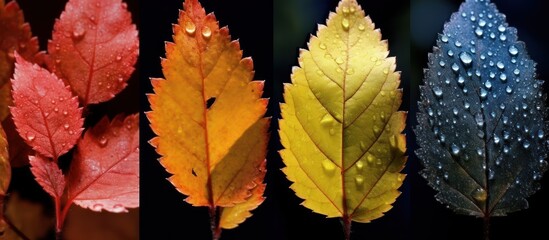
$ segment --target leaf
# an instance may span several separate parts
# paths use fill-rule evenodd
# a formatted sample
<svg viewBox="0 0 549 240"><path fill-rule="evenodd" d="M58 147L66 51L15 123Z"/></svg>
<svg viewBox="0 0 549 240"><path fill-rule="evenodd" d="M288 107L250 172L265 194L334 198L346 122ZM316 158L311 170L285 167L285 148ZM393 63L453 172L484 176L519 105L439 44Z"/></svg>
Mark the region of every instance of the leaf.
<svg viewBox="0 0 549 240"><path fill-rule="evenodd" d="M24 139L20 136L16 129L12 116L8 116L1 124L5 131L6 135L7 142L9 142L9 146L8 150L9 154L9 160L12 168L17 168L29 165L29 160L28 156L35 155L35 153L30 146L26 144ZM10 85L10 90L11 92L11 84L7 84Z"/></svg>
<svg viewBox="0 0 549 240"><path fill-rule="evenodd" d="M88 208L94 211L127 212L127 208L135 208L139 206L139 125L138 114L126 116L118 115L110 123L106 116L91 129L87 130L83 137L78 143L67 177L67 193L68 203L72 202L84 208Z"/></svg>
<svg viewBox="0 0 549 240"><path fill-rule="evenodd" d="M548 143L544 140L547 129L545 99L542 89L543 81L535 79L535 62L530 59L524 43L517 40L517 30L505 23L505 15L501 13L487 0L467 0L461 6L459 11L453 14L429 57L428 68L425 72L425 85L421 87L421 100L419 104L418 125L415 130L420 148L417 152L425 167L422 174L437 192L436 198L456 212L481 217L499 216L529 207L525 198L540 188L538 181L547 167Z"/></svg>
<svg viewBox="0 0 549 240"><path fill-rule="evenodd" d="M11 110L17 130L23 139L35 150L46 157L53 158L56 162L58 157L65 153L73 147L81 133L83 124L82 113L82 109L78 107L78 102L61 80L51 73L35 64L26 61L16 53L16 66L14 75L12 81L12 93L14 100L14 105Z"/></svg>
<svg viewBox="0 0 549 240"><path fill-rule="evenodd" d="M154 132L159 136L150 141L161 156L160 161L169 173L173 174L169 180L179 191L188 196L185 200L194 206L207 206L214 211L218 207L232 207L251 198L257 182L261 182L263 173L260 167L264 160L266 154L268 119L262 117L266 112L267 99L262 99L263 81L253 81L253 64L251 58L243 58L238 41L231 41L227 27L220 28L213 14L206 15L205 11L197 0L187 0L184 4L185 11L180 12L179 24L173 27L175 43L166 43L166 59L161 60L165 79L152 79L154 94L149 95L152 111L147 114Z"/></svg>
<svg viewBox="0 0 549 240"><path fill-rule="evenodd" d="M342 217L346 228L350 226L350 221L367 222L380 217L389 209L400 193L397 189L401 186L405 175L400 173L404 166L405 136L400 133L404 130L406 114L398 110L401 103L402 90L398 89L400 73L395 72L395 57L388 58L387 41L382 41L380 33L355 0L342 0L334 13L330 13L326 26L320 25L316 36L312 36L308 44L309 50L300 49L299 63L300 67L293 67L292 84L285 84L284 99L286 103L281 105L280 136L284 149L279 151L286 166L283 170L292 183L291 187L300 198L304 199L303 205L317 213L332 217ZM346 229L347 239L350 230Z"/></svg>
<svg viewBox="0 0 549 240"><path fill-rule="evenodd" d="M39 52L39 46L37 37L32 37L29 24L24 22L23 14L15 0L4 5L4 0L0 0L0 86L4 86L9 80L13 73L15 57L13 52L17 51L24 59L40 64L43 59L43 52ZM0 105L7 106L6 102L2 101L1 100Z"/></svg>
<svg viewBox="0 0 549 240"><path fill-rule="evenodd" d="M31 166L30 170L35 177L37 181L43 189L55 199L56 204L59 204L61 198L63 194L66 184L64 176L61 170L58 166L56 162L44 158L39 155L34 156L29 156L29 161Z"/></svg>
<svg viewBox="0 0 549 240"><path fill-rule="evenodd" d="M131 14L126 10L127 5L119 0L105 0L101 1L89 0L70 0L60 18L55 24L52 39L47 46L50 54L48 65L58 76L66 81L80 98L84 105L103 102L109 100L125 88L128 79L134 70L133 66L137 60L139 46L136 27L131 22Z"/></svg>
<svg viewBox="0 0 549 240"><path fill-rule="evenodd" d="M6 119L9 114L9 105L12 105L11 89L11 85L8 81L7 83L0 87L0 121L2 121Z"/></svg>
<svg viewBox="0 0 549 240"><path fill-rule="evenodd" d="M264 192L266 187L262 182L265 176L266 172L265 166L266 162L264 161L260 168L262 173L256 177L255 181L256 187L252 189L251 195L245 202L238 204L232 207L226 207L221 210L220 223L221 228L227 229L231 229L235 228L244 221L248 218L252 216L251 211L257 208L264 201L265 197L263 197Z"/></svg>

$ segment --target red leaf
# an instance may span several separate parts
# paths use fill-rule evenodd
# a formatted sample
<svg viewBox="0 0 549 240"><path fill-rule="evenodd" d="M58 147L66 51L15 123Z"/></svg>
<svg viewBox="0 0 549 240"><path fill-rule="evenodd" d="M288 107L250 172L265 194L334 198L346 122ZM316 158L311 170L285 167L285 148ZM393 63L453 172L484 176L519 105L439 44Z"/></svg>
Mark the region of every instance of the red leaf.
<svg viewBox="0 0 549 240"><path fill-rule="evenodd" d="M134 208L139 206L139 131L138 113L125 118L121 115L116 116L110 123L107 117L103 118L96 126L86 131L83 138L79 142L68 175L68 205L73 201L78 205L96 211L106 210L112 212L127 212L127 208Z"/></svg>
<svg viewBox="0 0 549 240"><path fill-rule="evenodd" d="M134 70L133 66L137 60L138 50L137 28L131 22L131 15L126 9L126 4L118 0L70 0L60 18L55 24L52 39L48 45L50 56L48 63L49 67L61 78L68 82L75 93L80 97L84 104L104 102L112 98L126 86L126 82Z"/></svg>
<svg viewBox="0 0 549 240"><path fill-rule="evenodd" d="M52 158L55 160L61 155L67 152L76 142L82 131L83 120L81 117L82 113L82 109L78 107L78 102L61 80L46 70L36 65L31 64L16 54L16 64L14 76L12 80L12 93L14 100L14 105L11 110L15 124L19 133L28 144L35 150L46 157Z"/></svg>
<svg viewBox="0 0 549 240"><path fill-rule="evenodd" d="M47 193L54 197L55 201L58 203L63 193L65 186L65 180L62 172L54 161L49 160L51 159L46 159L39 155L34 156L29 156L29 161L31 165L30 169L37 181Z"/></svg>
<svg viewBox="0 0 549 240"><path fill-rule="evenodd" d="M24 58L39 64L43 61L44 52L39 52L38 38L32 37L29 24L24 22L23 14L18 5L14 0L4 5L2 0L0 0L0 82L0 86L7 82L13 73L14 51L16 51Z"/></svg>

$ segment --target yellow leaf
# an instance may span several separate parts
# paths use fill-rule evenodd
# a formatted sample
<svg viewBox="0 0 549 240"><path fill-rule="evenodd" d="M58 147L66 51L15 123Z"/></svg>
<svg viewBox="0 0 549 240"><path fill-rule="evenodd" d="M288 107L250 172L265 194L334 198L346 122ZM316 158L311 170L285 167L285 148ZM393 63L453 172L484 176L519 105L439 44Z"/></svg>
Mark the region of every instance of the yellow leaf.
<svg viewBox="0 0 549 240"><path fill-rule="evenodd" d="M380 217L389 210L400 193L397 189L401 186L405 175L400 173L406 161L404 154L406 146L405 137L400 133L404 130L406 114L398 110L401 103L402 91L398 89L400 74L395 71L395 57L388 58L387 41L382 41L380 33L355 0L342 0L334 13L330 14L326 26L320 25L316 36L312 36L308 45L310 50L300 50L299 63L300 67L294 67L292 75L292 84L286 84L284 98L286 103L281 106L280 136L284 149L280 153L286 166L283 171L293 183L291 187L300 198L304 199L303 205L318 213L331 217L341 217L345 221L367 222Z"/></svg>
<svg viewBox="0 0 549 240"><path fill-rule="evenodd" d="M172 176L168 179L179 191L188 196L185 200L194 206L208 206L213 213L219 207L232 207L240 203L247 204L258 182L262 182L262 172L260 168L266 153L268 119L264 118L267 100L262 98L263 82L253 81L253 64L251 58L243 58L238 41L231 41L227 27L219 28L216 18L213 14L207 14L197 0L189 0L184 3L185 11L180 11L179 24L174 26L174 43L166 43L166 59L161 60L165 79L152 79L154 94L148 95L152 111L147 114L153 130L157 136L150 142L161 156L160 162Z"/></svg>
<svg viewBox="0 0 549 240"><path fill-rule="evenodd" d="M8 148L8 144L6 139L6 135L1 125L0 126L0 207L2 204L3 198L6 193L8 189L11 177L11 168L9 159ZM4 209L0 209L0 213L2 213Z"/></svg>

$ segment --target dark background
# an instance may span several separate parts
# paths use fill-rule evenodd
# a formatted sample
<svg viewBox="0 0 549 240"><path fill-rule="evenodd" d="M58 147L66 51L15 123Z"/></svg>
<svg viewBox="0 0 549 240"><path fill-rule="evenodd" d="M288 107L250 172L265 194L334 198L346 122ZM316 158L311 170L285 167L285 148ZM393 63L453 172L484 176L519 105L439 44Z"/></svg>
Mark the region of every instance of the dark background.
<svg viewBox="0 0 549 240"><path fill-rule="evenodd" d="M410 174L407 180L411 184L413 213L412 231L413 239L482 239L482 220L471 216L457 215L434 199L435 192L418 173L421 167L415 155L410 155L408 169ZM431 52L437 38L437 34L442 32L443 24L450 19L451 13L458 11L461 0L411 0L410 9L410 30L411 36L410 49L412 77L409 90L411 94L411 108L408 120L410 126L416 126L415 112L417 108L418 85L423 81L423 68L427 68L427 53ZM541 30L548 24L547 15L548 6L545 0L524 0L520 1L506 0L493 0L499 10L507 16L506 20L510 26L518 29L518 39L526 43L527 50L531 58L538 63L537 68L538 79L549 80L549 64L548 49L546 45L549 41L547 31ZM514 213L510 213L507 217L492 218L491 229L492 239L507 239L520 236L521 239L547 238L547 221L545 220L549 213L549 208L547 204L549 200L549 180L546 175L542 180L542 189L528 199L531 208ZM409 136L408 147L416 150L415 136ZM546 81L544 85L545 93L549 87Z"/></svg>

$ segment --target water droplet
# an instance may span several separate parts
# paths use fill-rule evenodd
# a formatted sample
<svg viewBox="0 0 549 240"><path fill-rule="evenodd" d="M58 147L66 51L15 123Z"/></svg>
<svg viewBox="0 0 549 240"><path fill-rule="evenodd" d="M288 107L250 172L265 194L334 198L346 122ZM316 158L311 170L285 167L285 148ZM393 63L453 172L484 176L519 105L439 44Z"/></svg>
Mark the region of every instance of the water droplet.
<svg viewBox="0 0 549 240"><path fill-rule="evenodd" d="M539 139L543 139L544 135L544 131L540 129L540 131L539 129L537 135Z"/></svg>
<svg viewBox="0 0 549 240"><path fill-rule="evenodd" d="M368 153L367 158L368 163L372 164L375 159L375 156L371 155L373 154Z"/></svg>
<svg viewBox="0 0 549 240"><path fill-rule="evenodd" d="M196 30L196 26L193 22L189 21L185 23L185 32L186 30L187 34L192 35L194 34Z"/></svg>
<svg viewBox="0 0 549 240"><path fill-rule="evenodd" d="M373 127L374 134L377 135L380 133L381 130L377 125Z"/></svg>
<svg viewBox="0 0 549 240"><path fill-rule="evenodd" d="M452 50L448 50L447 54L449 54L447 55L451 57L455 54L454 53Z"/></svg>
<svg viewBox="0 0 549 240"><path fill-rule="evenodd" d="M506 87L506 91L509 95L510 94L513 92L513 89L509 86Z"/></svg>
<svg viewBox="0 0 549 240"><path fill-rule="evenodd" d="M343 18L342 22L341 23L342 26L345 31L348 31L349 29L349 20L347 18Z"/></svg>
<svg viewBox="0 0 549 240"><path fill-rule="evenodd" d="M500 61L498 61L496 65L498 69L499 68L501 70L505 69L504 68L504 64Z"/></svg>
<svg viewBox="0 0 549 240"><path fill-rule="evenodd" d="M361 31L364 31L365 29L365 27L362 23L358 25L358 29Z"/></svg>
<svg viewBox="0 0 549 240"><path fill-rule="evenodd" d="M335 129L334 128L330 128L329 130L329 134L332 135L336 134L335 133Z"/></svg>
<svg viewBox="0 0 549 240"><path fill-rule="evenodd" d="M96 211L97 212L101 211L103 206L102 204L95 204L92 206L92 210Z"/></svg>
<svg viewBox="0 0 549 240"><path fill-rule="evenodd" d="M344 62L342 58L341 57L337 57L335 60L337 64L342 64Z"/></svg>
<svg viewBox="0 0 549 240"><path fill-rule="evenodd" d="M441 96L442 98L443 93L442 89L440 87L436 86L434 88L433 86L433 91L435 95L436 96L440 98Z"/></svg>
<svg viewBox="0 0 549 240"><path fill-rule="evenodd" d="M495 178L495 174L494 170L490 168L489 171L489 172L488 176L489 180L493 180Z"/></svg>
<svg viewBox="0 0 549 240"><path fill-rule="evenodd" d="M322 166L325 172L329 174L333 174L335 171L336 166L333 162L328 159L324 159L322 163Z"/></svg>
<svg viewBox="0 0 549 240"><path fill-rule="evenodd" d="M202 29L202 36L207 40L209 40L212 34L212 33L211 29L207 26L204 26Z"/></svg>
<svg viewBox="0 0 549 240"><path fill-rule="evenodd" d="M76 24L74 28L71 36L73 40L77 41L83 39L86 33L86 29L84 28L82 24ZM57 46L59 45L56 45L56 48L58 51Z"/></svg>
<svg viewBox="0 0 549 240"><path fill-rule="evenodd" d="M342 6L342 11L346 16L349 12L349 8L345 6L343 8Z"/></svg>
<svg viewBox="0 0 549 240"><path fill-rule="evenodd" d="M505 41L506 39L506 35L505 34L501 34L499 38L501 41Z"/></svg>
<svg viewBox="0 0 549 240"><path fill-rule="evenodd" d="M34 133L30 132L27 132L26 137L28 141L32 141L34 140L36 136L35 137Z"/></svg>
<svg viewBox="0 0 549 240"><path fill-rule="evenodd" d="M495 34L494 33L490 33L490 37L491 39L495 39Z"/></svg>
<svg viewBox="0 0 549 240"><path fill-rule="evenodd" d="M443 67L445 66L445 62L442 60L440 60L439 63L440 66Z"/></svg>
<svg viewBox="0 0 549 240"><path fill-rule="evenodd" d="M486 25L486 21L482 19L480 19L478 23L478 24L480 27L484 27Z"/></svg>
<svg viewBox="0 0 549 240"><path fill-rule="evenodd" d="M499 25L498 27L498 31L503 33L503 31L504 33L506 29L503 25Z"/></svg>
<svg viewBox="0 0 549 240"><path fill-rule="evenodd" d="M354 74L354 69L352 68L348 68L350 69L347 69L346 73L347 75L351 75ZM385 69L384 72L386 71Z"/></svg>
<svg viewBox="0 0 549 240"><path fill-rule="evenodd" d="M470 107L470 103L466 102L464 102L464 107L467 111Z"/></svg>
<svg viewBox="0 0 549 240"><path fill-rule="evenodd" d="M480 28L476 28L475 32L478 37L481 37L483 34L483 30Z"/></svg>
<svg viewBox="0 0 549 240"><path fill-rule="evenodd" d="M327 115L324 115L320 122L322 126L327 127L331 127L333 125L334 121L333 116L332 118L330 114L325 114Z"/></svg>
<svg viewBox="0 0 549 240"><path fill-rule="evenodd" d="M457 108L453 108L453 113L456 117L457 116L459 112Z"/></svg>
<svg viewBox="0 0 549 240"><path fill-rule="evenodd" d="M364 184L364 177L361 175L357 175L355 178L355 182L357 186L358 187L362 187Z"/></svg>
<svg viewBox="0 0 549 240"><path fill-rule="evenodd" d="M513 45L511 46L510 46L508 50L509 52L512 56L516 56L518 53L518 49Z"/></svg>
<svg viewBox="0 0 549 240"><path fill-rule="evenodd" d="M487 197L487 192L482 188L476 188L471 194L472 197L477 201L482 202L486 201Z"/></svg>
<svg viewBox="0 0 549 240"><path fill-rule="evenodd" d="M65 116L69 115L68 114L67 110L63 110L62 114Z"/></svg>
<svg viewBox="0 0 549 240"><path fill-rule="evenodd" d="M472 58L470 54L466 52L461 52L459 56L461 61L465 66L469 66L472 62Z"/></svg>
<svg viewBox="0 0 549 240"><path fill-rule="evenodd" d="M448 41L448 37L446 35L442 35L441 37L441 41L445 43L449 42Z"/></svg>
<svg viewBox="0 0 549 240"><path fill-rule="evenodd" d="M486 99L486 98L488 94L487 90L486 90L483 88L481 88L480 91L480 96L482 99Z"/></svg>
<svg viewBox="0 0 549 240"><path fill-rule="evenodd" d="M68 130L70 126L68 123L65 123L63 126L65 130Z"/></svg>
<svg viewBox="0 0 549 240"><path fill-rule="evenodd" d="M494 136L494 142L495 144L499 144L500 143L500 139L499 136L495 135Z"/></svg>
<svg viewBox="0 0 549 240"><path fill-rule="evenodd" d="M443 177L444 180L447 181L449 180L449 173L448 172L444 172Z"/></svg>
<svg viewBox="0 0 549 240"><path fill-rule="evenodd" d="M459 76L458 79L458 81L457 81L460 86L463 86L465 81L465 79L461 76Z"/></svg>
<svg viewBox="0 0 549 240"><path fill-rule="evenodd" d="M460 152L460 148L455 144L453 143L451 146L451 151L452 155L457 156L458 156Z"/></svg>
<svg viewBox="0 0 549 240"><path fill-rule="evenodd" d="M504 140L508 140L510 137L510 133L508 131L504 130L503 132L503 136Z"/></svg>
<svg viewBox="0 0 549 240"><path fill-rule="evenodd" d="M458 40L456 40L454 44L456 47L461 47L462 45L462 43Z"/></svg>
<svg viewBox="0 0 549 240"><path fill-rule="evenodd" d="M107 145L108 141L108 139L104 136L102 136L99 141L99 144L103 147Z"/></svg>
<svg viewBox="0 0 549 240"><path fill-rule="evenodd" d="M453 71L456 72L459 70L459 66L455 63L453 63L452 68Z"/></svg>
<svg viewBox="0 0 549 240"><path fill-rule="evenodd" d="M516 69L512 72L516 75L519 75L520 74L520 70L518 69ZM518 79L518 78L517 77L517 79Z"/></svg>
<svg viewBox="0 0 549 240"><path fill-rule="evenodd" d="M526 140L523 142L523 146L526 150L527 149L530 147L530 142Z"/></svg>
<svg viewBox="0 0 549 240"><path fill-rule="evenodd" d="M507 79L507 77L505 73L501 73L499 77L502 82L505 82Z"/></svg>
<svg viewBox="0 0 549 240"><path fill-rule="evenodd" d="M116 61L121 61L122 59L123 58L119 55L117 56L116 57Z"/></svg>
<svg viewBox="0 0 549 240"><path fill-rule="evenodd" d="M70 134L68 135L73 135L75 133L71 130L70 129L68 133Z"/></svg>
<svg viewBox="0 0 549 240"><path fill-rule="evenodd" d="M362 170L364 166L364 162L362 160L358 160L360 161L357 161L355 167L356 165L357 171L362 171Z"/></svg>
<svg viewBox="0 0 549 240"><path fill-rule="evenodd" d="M491 89L492 87L492 83L488 80L487 80L484 85L485 85L486 88Z"/></svg>
<svg viewBox="0 0 549 240"><path fill-rule="evenodd" d="M320 49L325 50L327 48L325 44L321 43L320 42L319 47Z"/></svg>

